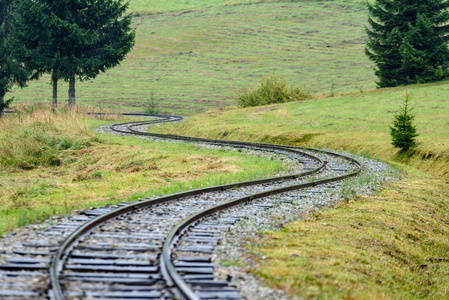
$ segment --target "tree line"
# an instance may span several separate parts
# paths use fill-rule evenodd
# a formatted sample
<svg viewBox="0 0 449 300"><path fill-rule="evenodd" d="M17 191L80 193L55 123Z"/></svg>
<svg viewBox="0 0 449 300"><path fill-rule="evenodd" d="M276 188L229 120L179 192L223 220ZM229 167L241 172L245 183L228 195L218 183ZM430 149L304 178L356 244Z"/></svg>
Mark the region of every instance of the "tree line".
<svg viewBox="0 0 449 300"><path fill-rule="evenodd" d="M27 81L40 78L43 74L50 74L53 88L53 107L57 106L58 81L69 82L68 97L68 106L72 111L75 107L75 83L77 79L81 81L95 78L99 73L118 65L132 48L135 40L135 31L131 27L131 14L126 13L128 5L121 0L0 0L0 117L12 99L5 100L5 96L15 84L23 88Z"/></svg>

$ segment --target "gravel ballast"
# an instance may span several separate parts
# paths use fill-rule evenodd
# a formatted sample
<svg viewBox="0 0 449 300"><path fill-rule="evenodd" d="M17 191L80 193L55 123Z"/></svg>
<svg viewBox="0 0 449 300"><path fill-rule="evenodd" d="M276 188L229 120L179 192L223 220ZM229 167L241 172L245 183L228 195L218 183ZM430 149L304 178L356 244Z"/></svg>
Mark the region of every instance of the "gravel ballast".
<svg viewBox="0 0 449 300"><path fill-rule="evenodd" d="M266 230L275 230L314 211L334 206L351 192L360 195L368 195L379 189L387 182L397 178L397 173L386 164L372 160L353 156L363 163L362 173L358 177L343 182L335 183L299 191L288 192L253 202L247 206L269 204L272 208L262 209L256 209L254 213L248 214L238 222L230 226L228 230L222 231L219 244L215 248L212 255L215 268L215 278L220 279L226 278L239 292L241 296L247 299L290 299L281 292L264 287L262 282L247 272L250 267L255 268L254 263L246 258L246 244L249 240L259 236ZM63 217L56 216L39 224L26 226L0 239L0 264L4 264L10 253L21 248L23 243L59 224L81 224L88 220L83 212L74 212L70 215ZM315 177L301 178L275 183L264 186L249 186L210 195L200 201L209 201L213 197L215 201L223 201L243 195L309 181ZM273 159L280 159L286 164L290 165L290 171L275 176L298 173L305 167L293 156L280 153L262 152L250 149L242 150L249 155L263 155ZM312 151L316 155L326 162L326 168L318 177L325 178L339 174L339 167L344 166L343 160L326 154ZM27 280L27 284L34 284L33 290L40 292L44 291L48 286L48 275L40 275ZM222 149L233 151L238 151L230 147L214 146L202 143L196 143L202 147ZM73 225L73 229L68 227L61 235L55 237L52 241L59 242L61 237L69 234L78 225ZM226 215L240 214L238 207L225 212ZM98 130L104 133L111 133L110 129L106 126ZM237 262L231 266L226 266L228 261ZM17 282L18 287L26 282ZM148 138L152 140L161 140L158 138ZM248 267L240 267L236 265L245 265Z"/></svg>

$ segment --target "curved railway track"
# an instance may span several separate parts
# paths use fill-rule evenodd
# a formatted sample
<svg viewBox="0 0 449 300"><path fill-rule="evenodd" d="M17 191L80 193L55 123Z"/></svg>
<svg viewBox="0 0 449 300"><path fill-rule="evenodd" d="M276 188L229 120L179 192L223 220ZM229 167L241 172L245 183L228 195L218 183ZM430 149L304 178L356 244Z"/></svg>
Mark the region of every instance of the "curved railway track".
<svg viewBox="0 0 449 300"><path fill-rule="evenodd" d="M350 157L327 151L258 143L216 140L150 133L141 128L156 123L182 121L181 117L150 115L140 115L154 118L147 121L112 124L109 129L119 133L219 146L248 149L252 151L274 152L295 159L305 167L302 172L258 180L204 188L166 196L149 198L104 211L100 211L80 226L76 226L60 245L51 249L49 296L53 299L118 299L240 299L239 294L225 281L214 280L211 254L218 241L218 234L254 210L270 207L270 197L293 191L323 186L357 175L361 170L361 163Z"/></svg>

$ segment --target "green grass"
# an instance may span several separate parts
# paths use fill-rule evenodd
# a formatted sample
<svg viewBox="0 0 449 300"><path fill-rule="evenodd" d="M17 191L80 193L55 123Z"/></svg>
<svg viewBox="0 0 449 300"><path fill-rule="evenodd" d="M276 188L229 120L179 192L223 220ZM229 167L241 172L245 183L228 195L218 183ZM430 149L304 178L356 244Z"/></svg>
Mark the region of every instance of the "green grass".
<svg viewBox="0 0 449 300"><path fill-rule="evenodd" d="M44 147L55 147L51 152L59 161L58 165L43 163L37 164L32 168L22 168L22 165L10 164L6 160L0 164L0 234L30 223L45 219L56 214L67 214L73 210L106 205L155 195L168 194L209 186L262 178L289 168L279 161L259 156L250 156L242 152L233 152L201 148L193 144L153 142L136 138L94 133L88 133L81 138L91 141L82 147L58 149L57 145L48 144ZM14 139L10 140L0 139L0 148L5 145L18 149L36 136L44 136L51 134L52 138L74 136L78 133L111 121L76 118L72 116L53 117L46 110L40 117L35 116L40 112L33 113L30 121L27 116L9 116L1 120L0 125L12 123L18 119L32 127L35 134L27 136L21 136L22 140ZM22 132L21 126L7 126L13 131ZM31 126L44 120L48 126ZM21 160L27 160L26 154L19 150ZM15 136L13 132L9 135Z"/></svg>
<svg viewBox="0 0 449 300"><path fill-rule="evenodd" d="M447 117L449 113L449 84L444 82L420 85L360 93L356 92L331 98L312 99L300 102L243 109L234 107L214 110L189 118L183 123L158 128L164 132L212 138L223 138L237 140L253 141L335 149L339 149L388 161L401 161L438 176L449 178L449 122ZM398 150L391 145L391 138L389 134L389 127L392 123L394 114L399 108L407 93L411 94L418 134L416 154L410 158L398 156Z"/></svg>
<svg viewBox="0 0 449 300"><path fill-rule="evenodd" d="M449 221L447 217L449 206L449 99L449 82L440 82L429 84L378 90L369 92L356 92L330 97L317 98L300 102L249 108L230 107L212 110L187 119L184 123L159 126L157 131L192 136L339 149L387 161L404 171L404 178L399 182L391 184L373 196L362 197L354 195L350 184L345 187L342 201L335 208L304 215L305 221L288 224L280 231L260 232L261 238L252 239L251 258L257 262L257 268L246 267L248 271L262 278L267 285L284 291L292 296L309 299L447 299L449 295L449 286L446 278L449 271ZM389 131L393 118L407 94L411 94L416 116L415 121L419 135L417 139L418 147L412 158L398 155L398 149L393 148ZM357 179L356 184L377 179L369 177Z"/></svg>
<svg viewBox="0 0 449 300"><path fill-rule="evenodd" d="M314 94L327 94L347 91L373 89L375 85L372 65L363 53L365 35L363 26L367 18L364 5L358 1L281 1L243 5L227 5L235 2L244 4L256 1L131 1L131 9L138 11L154 9L163 13L136 17L133 22L137 29L137 41L133 50L118 68L109 70L95 79L77 84L78 103L87 106L134 111L144 111L153 88L155 98L160 101L160 109L165 112L189 115L215 107L233 104L234 92L242 86L254 86L262 76L272 73L283 76L293 85L307 88ZM51 90L49 77L37 82L31 82L28 88L11 93L19 103L25 101L51 101ZM67 98L67 84L61 82L59 96L62 102Z"/></svg>
<svg viewBox="0 0 449 300"><path fill-rule="evenodd" d="M240 5L259 3L268 2L278 2L280 1L264 0L196 0L153 0L149 1L143 0L131 0L130 3L129 10L136 15L155 14L193 10L199 10L207 8L220 8L225 6Z"/></svg>
<svg viewBox="0 0 449 300"><path fill-rule="evenodd" d="M130 3L129 10L141 14L149 14L174 12L192 10L199 10L209 8L220 8L228 6L235 6L255 4L281 2L299 2L301 1L283 0L148 0L131 0ZM360 0L346 1L352 3L363 3L366 1Z"/></svg>
<svg viewBox="0 0 449 300"><path fill-rule="evenodd" d="M406 178L374 196L353 198L349 203L343 202L334 209L303 216L306 220L286 225L280 232L265 232L263 238L254 240L251 249L256 253L252 257L259 263L258 268L252 268L250 272L263 278L268 285L278 288L292 295L308 299L447 299L449 295L449 285L447 279L449 268L449 228L447 216L449 192L448 183L406 167Z"/></svg>

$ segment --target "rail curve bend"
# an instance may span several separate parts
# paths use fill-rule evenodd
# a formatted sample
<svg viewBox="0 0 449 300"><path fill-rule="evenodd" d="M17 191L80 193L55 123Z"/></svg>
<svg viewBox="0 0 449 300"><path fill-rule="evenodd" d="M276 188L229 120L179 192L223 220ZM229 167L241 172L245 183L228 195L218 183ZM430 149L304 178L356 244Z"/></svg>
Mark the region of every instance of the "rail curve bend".
<svg viewBox="0 0 449 300"><path fill-rule="evenodd" d="M153 138L247 149L259 151L277 152L292 156L308 166L303 172L263 179L210 187L159 197L144 199L118 208L108 213L99 216L84 224L67 237L52 257L50 268L51 288L51 299L65 299L69 296L79 297L83 295L65 292L60 280L69 276L63 274L67 264L72 271L88 270L96 263L97 268L102 268L106 272L132 272L130 267L117 266L117 271L111 266L105 266L106 259L127 257L123 254L97 255L82 252L77 248L94 249L83 244L90 234L108 222L126 219L128 215L142 213L152 215L152 210L167 204L176 205L177 201L200 198L202 195L234 190L240 188L254 186L267 186L266 188L240 196L235 196L230 200L222 201L216 205L199 205L200 210L187 212L177 215L176 220L162 237L160 241L155 241L155 260L158 265L155 271L141 261L133 262L142 265L138 272L160 272L162 276L155 274L150 277L157 281L163 281L165 285L164 289L153 290L156 299L180 298L187 299L205 299L192 284L187 282L174 262L174 255L176 244L189 229L202 220L218 212L262 198L291 191L327 184L359 175L363 165L355 159L347 156L329 151L280 145L221 140L152 133L145 131L142 127L159 123L183 121L182 117L163 115L135 114L125 114L129 116L150 118L144 121L113 124L109 126L110 130L122 134L144 136ZM326 169L326 163L313 153L318 153L336 157L346 162L349 167L335 175L308 181L303 180L306 176L319 173ZM89 255L93 258L88 265L81 266L83 259ZM134 243L133 249L144 246L152 248L147 244ZM107 235L113 237L111 233L105 234L103 228L101 233L94 233L97 237ZM143 232L134 234L143 239ZM154 217L144 221L151 223ZM104 259L102 264L98 262L99 258ZM180 211L178 206L174 211ZM199 261L196 265L203 265ZM161 223L165 220L161 217Z"/></svg>

